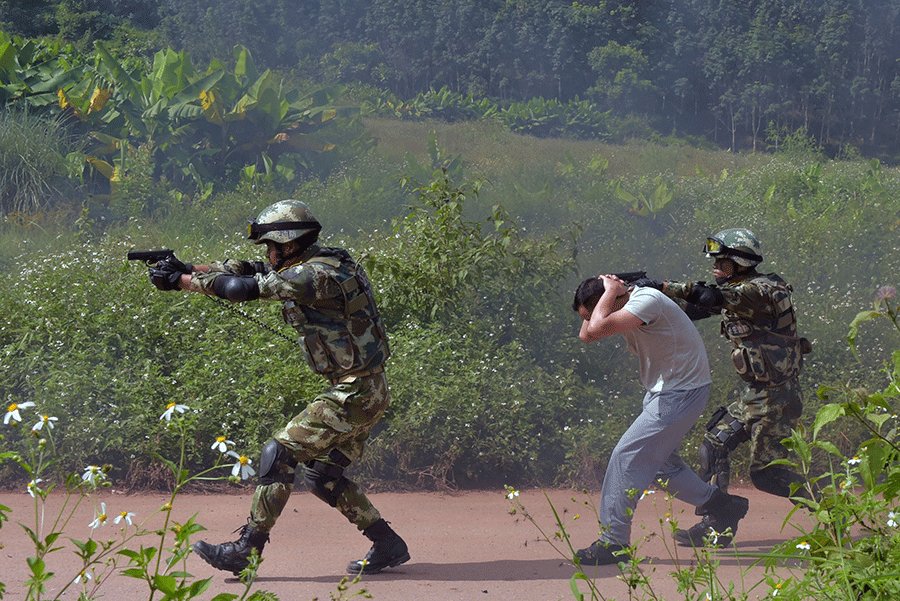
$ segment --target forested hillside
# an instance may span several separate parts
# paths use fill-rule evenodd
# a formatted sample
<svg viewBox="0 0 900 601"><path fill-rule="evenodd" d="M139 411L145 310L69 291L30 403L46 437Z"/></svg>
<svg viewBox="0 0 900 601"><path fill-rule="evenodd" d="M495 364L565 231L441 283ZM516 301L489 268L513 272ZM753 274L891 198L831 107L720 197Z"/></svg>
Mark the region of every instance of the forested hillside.
<svg viewBox="0 0 900 601"><path fill-rule="evenodd" d="M119 58L129 55L149 59L162 47L184 50L202 65L213 59L229 61L235 44L247 46L257 63L296 81L353 84L359 97L384 97L387 93L405 101L425 92L442 89L508 104L537 97L561 101L586 100L628 124L627 130L635 135L690 136L707 139L725 149L772 149L788 134L803 128L833 157L856 150L894 162L900 153L900 0L645 0L539 0L258 0L254 2L189 0L37 0L30 2L0 1L0 22L5 32L29 37L50 36L91 50L94 40L105 40Z"/></svg>

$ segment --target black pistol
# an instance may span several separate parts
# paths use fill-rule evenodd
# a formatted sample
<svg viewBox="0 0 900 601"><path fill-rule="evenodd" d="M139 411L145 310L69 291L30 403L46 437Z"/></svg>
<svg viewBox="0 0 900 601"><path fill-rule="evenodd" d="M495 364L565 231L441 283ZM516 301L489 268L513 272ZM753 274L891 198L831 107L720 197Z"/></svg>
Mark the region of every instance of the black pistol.
<svg viewBox="0 0 900 601"><path fill-rule="evenodd" d="M616 273L612 275L614 275L624 282L629 284L639 279L647 278L647 274L646 271L635 271L631 272Z"/></svg>
<svg viewBox="0 0 900 601"><path fill-rule="evenodd" d="M157 263L164 259L176 257L171 249L161 249L163 250L133 251L129 251L127 254L127 260L140 260L146 262L148 265Z"/></svg>

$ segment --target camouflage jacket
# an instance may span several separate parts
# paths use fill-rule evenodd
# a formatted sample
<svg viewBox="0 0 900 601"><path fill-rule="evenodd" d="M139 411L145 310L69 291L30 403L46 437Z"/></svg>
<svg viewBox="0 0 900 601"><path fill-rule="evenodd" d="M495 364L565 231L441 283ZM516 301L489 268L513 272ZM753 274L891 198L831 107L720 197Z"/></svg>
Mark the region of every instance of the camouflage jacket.
<svg viewBox="0 0 900 601"><path fill-rule="evenodd" d="M798 376L802 368L802 355L810 350L808 340L798 337L796 319L791 297L792 289L778 274L760 274L754 271L735 278L726 284L717 287L724 297L723 303L719 309L723 317L721 333L733 343L732 358L737 372L745 381L758 385L777 385ZM693 284L689 282L667 282L665 294L682 304L691 291Z"/></svg>
<svg viewBox="0 0 900 601"><path fill-rule="evenodd" d="M313 371L332 379L347 375L366 372L382 367L391 354L382 319L378 311L369 281L362 267L343 249L320 247L314 244L302 256L301 261L276 272L263 263L251 263L232 260L210 264L210 274L193 278L204 291L212 290L212 283L216 273L251 276L257 280L261 300L281 300L284 321L297 330L306 360Z"/></svg>

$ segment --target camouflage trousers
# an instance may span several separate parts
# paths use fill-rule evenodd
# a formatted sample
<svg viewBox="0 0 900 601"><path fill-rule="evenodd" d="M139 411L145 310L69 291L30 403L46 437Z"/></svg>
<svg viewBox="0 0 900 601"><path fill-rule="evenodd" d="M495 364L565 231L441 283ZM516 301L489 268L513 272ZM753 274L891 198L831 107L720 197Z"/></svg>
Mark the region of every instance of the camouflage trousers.
<svg viewBox="0 0 900 601"><path fill-rule="evenodd" d="M372 428L381 418L388 406L390 397L384 373L351 379L332 386L309 403L305 409L274 435L274 439L283 444L296 460L301 470L304 464L313 460L337 467L328 454L336 449L352 462L362 458L364 446ZM292 484L277 482L272 484L257 486L251 508L250 525L261 532L268 532L275 523L286 505L293 488ZM337 498L335 506L348 520L362 530L378 521L381 515L355 483L345 479L343 490ZM282 463L277 469L289 476L284 480L293 481L293 468ZM337 481L327 484L332 489Z"/></svg>
<svg viewBox="0 0 900 601"><path fill-rule="evenodd" d="M787 458L790 451L780 442L791 435L791 430L796 427L802 412L802 391L797 379L791 379L779 385L763 387L751 385L747 386L738 401L728 406L728 412L749 430L750 476L755 486L765 492L786 497L790 497L790 484L804 481L799 475L780 465L766 467L774 460ZM728 457L728 450L716 435L720 430L732 434L734 430L723 420L716 425L717 430L706 432L705 441L713 446L715 458L709 481L726 492L730 481L730 461Z"/></svg>

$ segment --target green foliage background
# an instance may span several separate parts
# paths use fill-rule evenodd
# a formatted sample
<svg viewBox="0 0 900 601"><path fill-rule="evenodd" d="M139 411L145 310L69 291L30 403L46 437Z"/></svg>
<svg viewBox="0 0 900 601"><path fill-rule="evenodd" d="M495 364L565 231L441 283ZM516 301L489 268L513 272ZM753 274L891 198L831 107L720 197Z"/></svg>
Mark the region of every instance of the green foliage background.
<svg viewBox="0 0 900 601"><path fill-rule="evenodd" d="M602 272L645 268L652 277L709 279L709 262L700 251L702 237L724 226L743 225L756 231L763 242L764 268L781 272L794 287L801 332L815 344L802 377L810 417L817 408L816 387L839 381L883 386L879 363L897 344L896 335L873 330L860 337L860 363L848 352L846 326L884 284L896 285L900 264L900 172L866 161L830 161L806 151L748 156L650 144L614 145L530 138L476 123L446 124L369 120L366 129L381 140L378 149L345 164L325 180L300 184L289 195L308 201L324 225L324 242L346 247L364 260L386 318L394 353L388 368L394 403L370 443L367 457L353 468L356 477L374 486L493 487L502 483L598 485L610 450L641 404L636 364L618 339L585 346L576 339L579 318L571 309L571 292L579 279ZM168 402L184 403L203 417L187 452L198 466L213 461L212 440L223 433L253 457L262 442L325 383L309 373L292 344L207 298L155 291L141 265L123 260L127 249L172 247L183 260L259 257L242 236L246 219L286 193L261 184L247 185L187 205L166 203L144 216L97 221L90 214L62 223L50 212L0 225L0 386L7 403L34 401L41 412L60 416L57 437L68 470L109 462L115 477L128 486L165 485L152 451L165 453L170 442L158 419ZM715 320L698 323L713 362L714 390L710 408L732 400L738 386ZM292 337L274 304L253 303L240 308L250 316ZM855 449L863 433L846 430L829 434L839 448ZM428 175L426 182L400 179L409 172ZM684 447L687 458L699 435L696 430Z"/></svg>

